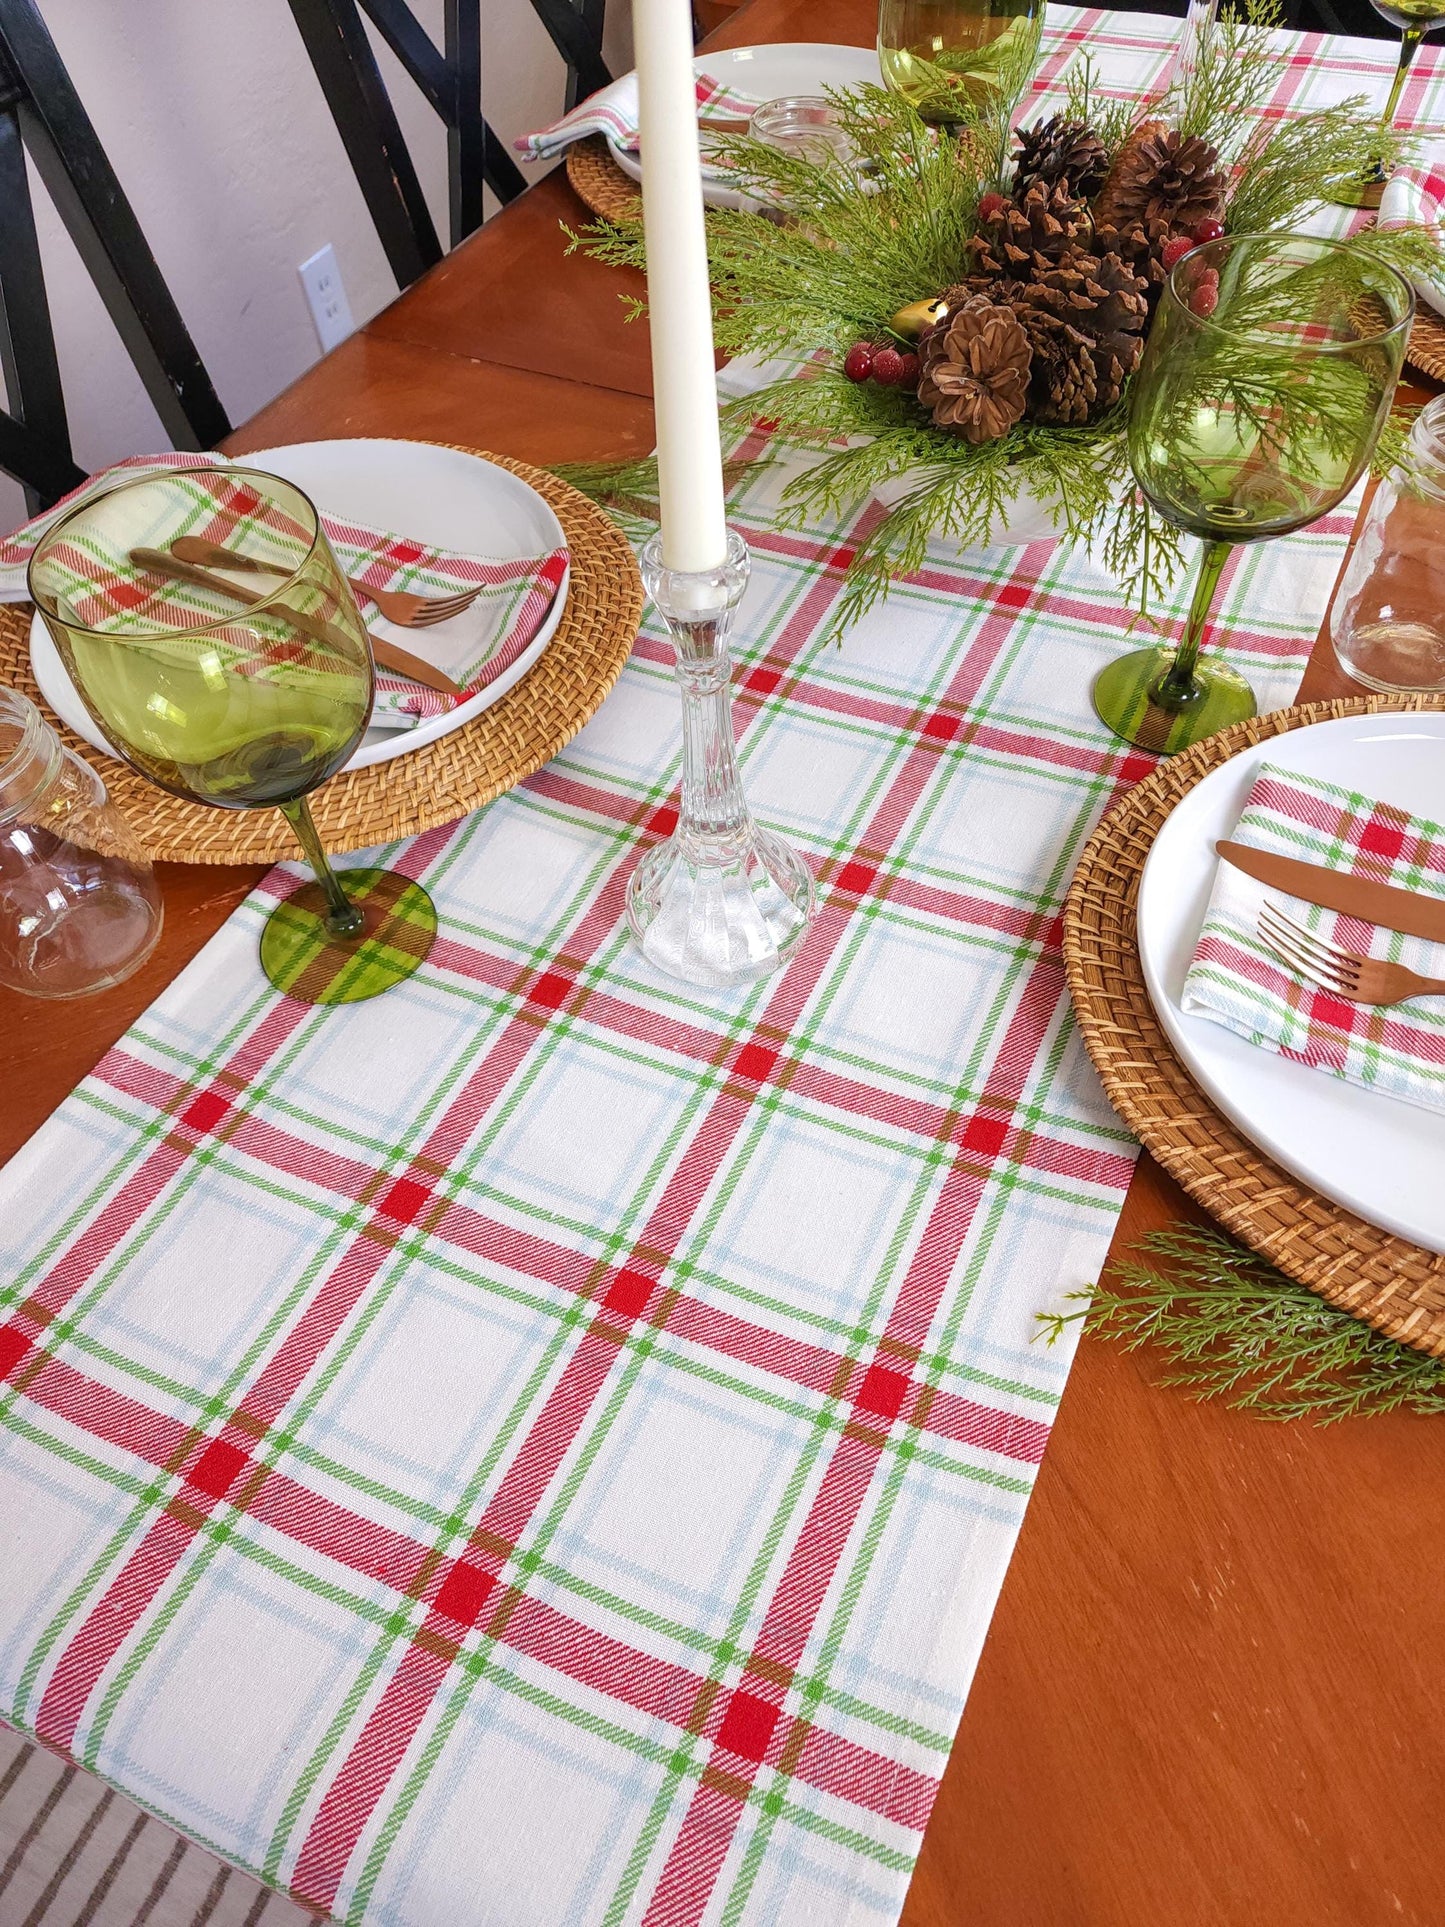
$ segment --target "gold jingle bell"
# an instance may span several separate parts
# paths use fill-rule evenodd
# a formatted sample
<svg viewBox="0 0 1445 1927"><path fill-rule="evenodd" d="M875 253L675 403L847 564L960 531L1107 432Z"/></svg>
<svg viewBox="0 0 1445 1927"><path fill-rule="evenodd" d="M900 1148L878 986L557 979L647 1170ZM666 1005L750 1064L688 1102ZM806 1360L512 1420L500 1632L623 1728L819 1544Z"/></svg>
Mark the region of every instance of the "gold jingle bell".
<svg viewBox="0 0 1445 1927"><path fill-rule="evenodd" d="M908 304L896 312L891 319L890 327L894 333L907 339L914 340L946 318L950 309L941 296L933 296Z"/></svg>

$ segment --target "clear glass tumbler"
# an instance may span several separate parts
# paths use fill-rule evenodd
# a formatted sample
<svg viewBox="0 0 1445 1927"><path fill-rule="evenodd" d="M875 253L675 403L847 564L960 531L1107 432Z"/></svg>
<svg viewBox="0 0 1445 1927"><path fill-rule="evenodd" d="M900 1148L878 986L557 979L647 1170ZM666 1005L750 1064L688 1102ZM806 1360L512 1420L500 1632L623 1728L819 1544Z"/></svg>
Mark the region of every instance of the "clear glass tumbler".
<svg viewBox="0 0 1445 1927"><path fill-rule="evenodd" d="M1445 689L1445 395L1429 402L1416 417L1403 458L1379 484L1335 595L1329 620L1336 654L1345 672L1368 688L1380 691L1431 691Z"/></svg>
<svg viewBox="0 0 1445 1927"><path fill-rule="evenodd" d="M73 998L118 983L138 969L152 951L162 928L162 905L152 868L132 828L114 807L98 773L63 744L32 703L19 693L0 686L0 985L42 998Z"/></svg>
<svg viewBox="0 0 1445 1927"><path fill-rule="evenodd" d="M784 96L761 104L753 114L749 130L752 137L782 152L795 155L820 165L845 164L855 158L853 146L833 106L826 98L811 96Z"/></svg>

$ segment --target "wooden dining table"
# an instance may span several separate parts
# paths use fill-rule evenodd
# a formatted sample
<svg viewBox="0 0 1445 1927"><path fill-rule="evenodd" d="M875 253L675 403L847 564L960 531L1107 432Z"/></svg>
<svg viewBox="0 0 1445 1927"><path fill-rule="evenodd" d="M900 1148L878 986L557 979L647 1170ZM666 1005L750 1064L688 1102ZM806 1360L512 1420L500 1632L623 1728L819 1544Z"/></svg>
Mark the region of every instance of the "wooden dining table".
<svg viewBox="0 0 1445 1927"><path fill-rule="evenodd" d="M904 1915L905 1927L1245 1927L1345 1927L1445 1921L1444 1783L1436 1675L1445 1653L1445 1424L1403 1414L1337 1424L1275 1423L1192 1400L1168 1384L1159 1358L1085 1339L1075 1364L928 1830ZM653 441L647 330L624 315L635 278L567 250L564 229L588 218L560 168L533 187L228 440L231 453L302 439L374 435L453 441L541 464L643 454ZM0 992L5 1036L0 1155L15 1151L221 924L258 880L258 869L161 865L166 931L148 965L128 983L79 1003L41 1004ZM871 44L876 16L871 0L749 0L713 36L716 45L821 39ZM1139 1163L1114 1245L1123 1254L1153 1228L1202 1215L1145 1155ZM1315 649L1301 696L1356 694L1323 638Z"/></svg>

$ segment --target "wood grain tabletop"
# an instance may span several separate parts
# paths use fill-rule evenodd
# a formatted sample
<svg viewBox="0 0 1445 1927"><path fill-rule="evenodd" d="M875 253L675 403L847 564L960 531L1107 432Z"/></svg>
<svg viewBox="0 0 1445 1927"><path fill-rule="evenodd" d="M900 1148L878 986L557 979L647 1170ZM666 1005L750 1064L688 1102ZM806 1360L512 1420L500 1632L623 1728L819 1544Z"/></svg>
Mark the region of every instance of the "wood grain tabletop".
<svg viewBox="0 0 1445 1927"><path fill-rule="evenodd" d="M1282 1426L1195 1404L1161 1383L1157 1361L1083 1341L988 1639L904 1913L905 1927L1430 1927L1445 1920L1439 1672L1445 1651L1445 1425L1411 1417ZM562 227L588 218L558 171L533 188L229 440L233 453L297 439L380 434L459 441L539 463L636 454L651 446L650 376L645 327L623 319L628 276L566 252ZM47 1006L1 992L0 1157L11 1154L230 913L259 871L162 866L167 925L158 951L135 980L80 1003ZM861 0L756 0L725 17L717 44L824 39L871 43L876 13ZM1124 1250L1152 1227L1199 1214L1146 1157L1130 1190L1114 1248ZM1355 694L1322 640L1302 694Z"/></svg>

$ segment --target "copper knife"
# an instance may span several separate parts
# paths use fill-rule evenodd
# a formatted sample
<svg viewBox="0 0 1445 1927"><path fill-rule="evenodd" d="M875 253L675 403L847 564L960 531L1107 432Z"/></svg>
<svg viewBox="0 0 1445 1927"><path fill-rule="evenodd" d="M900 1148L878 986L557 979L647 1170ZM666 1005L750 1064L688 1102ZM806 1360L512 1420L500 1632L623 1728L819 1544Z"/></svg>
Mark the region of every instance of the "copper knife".
<svg viewBox="0 0 1445 1927"><path fill-rule="evenodd" d="M248 608L268 600L264 594L252 594L229 580L168 551L141 546L130 551L129 559L136 567L194 583L229 598ZM366 630L375 663L434 690L459 698L467 693L435 666ZM345 654L350 645L346 638L335 635L323 621L283 603L271 602L270 611L330 652Z"/></svg>
<svg viewBox="0 0 1445 1927"><path fill-rule="evenodd" d="M1257 881L1307 902L1391 930L1437 942L1445 942L1445 898L1440 899L1222 839L1214 845L1217 855Z"/></svg>

